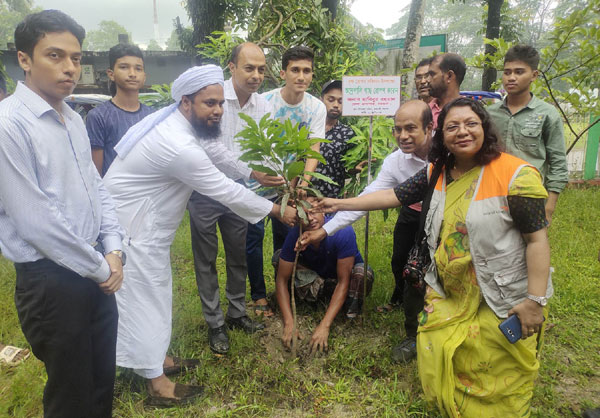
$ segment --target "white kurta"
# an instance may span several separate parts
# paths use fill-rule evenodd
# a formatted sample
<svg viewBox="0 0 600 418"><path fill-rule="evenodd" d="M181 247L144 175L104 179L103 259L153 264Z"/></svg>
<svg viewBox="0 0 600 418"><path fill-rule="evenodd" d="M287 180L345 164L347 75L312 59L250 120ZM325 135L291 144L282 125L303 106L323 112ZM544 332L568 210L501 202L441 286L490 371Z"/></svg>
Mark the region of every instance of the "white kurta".
<svg viewBox="0 0 600 418"><path fill-rule="evenodd" d="M205 195L221 203L249 222L256 223L268 215L272 208L273 203L258 196L228 178L213 165L201 146L202 139L197 138L191 125L178 110L151 130L123 159L116 158L103 180L115 202L119 221L126 232L123 248L127 255L123 286L116 294L119 313L119 321L117 345L117 365L137 369L156 369L162 366L171 339L172 305L172 278L170 260L170 246L185 212L186 205L193 190Z"/></svg>

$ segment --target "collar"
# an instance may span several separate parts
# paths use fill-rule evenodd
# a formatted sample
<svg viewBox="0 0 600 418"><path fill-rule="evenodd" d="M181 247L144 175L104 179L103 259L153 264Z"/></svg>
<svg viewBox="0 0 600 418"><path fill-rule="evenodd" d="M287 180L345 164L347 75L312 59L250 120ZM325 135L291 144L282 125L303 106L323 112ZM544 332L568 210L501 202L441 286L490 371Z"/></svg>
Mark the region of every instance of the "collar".
<svg viewBox="0 0 600 418"><path fill-rule="evenodd" d="M225 100L231 101L235 101L239 107L239 101L236 93L234 88L232 79L230 78L224 82L224 96ZM252 93L247 103L243 106L244 108L250 106L252 107L256 105L256 99L259 93Z"/></svg>
<svg viewBox="0 0 600 418"><path fill-rule="evenodd" d="M59 113L46 101L40 96L28 87L21 81L18 81L14 94L38 119L47 112L53 111L57 117ZM72 115L69 107L63 100L62 105L62 116L72 120Z"/></svg>
<svg viewBox="0 0 600 418"><path fill-rule="evenodd" d="M410 159L414 160L418 162L426 163L427 161L427 157L426 159L422 159L413 153L407 153L409 154L403 153L399 148L399 150L405 157L405 159Z"/></svg>
<svg viewBox="0 0 600 418"><path fill-rule="evenodd" d="M429 103L430 108L433 110L437 110L441 109L439 105L439 102L437 98L433 98Z"/></svg>
<svg viewBox="0 0 600 418"><path fill-rule="evenodd" d="M543 102L532 93L530 93L530 101L522 108L516 113L518 113L524 109L527 108L532 109L532 110L536 108ZM506 108L504 109L509 110L508 108L507 101L508 97L506 97L502 102L502 103L501 107Z"/></svg>

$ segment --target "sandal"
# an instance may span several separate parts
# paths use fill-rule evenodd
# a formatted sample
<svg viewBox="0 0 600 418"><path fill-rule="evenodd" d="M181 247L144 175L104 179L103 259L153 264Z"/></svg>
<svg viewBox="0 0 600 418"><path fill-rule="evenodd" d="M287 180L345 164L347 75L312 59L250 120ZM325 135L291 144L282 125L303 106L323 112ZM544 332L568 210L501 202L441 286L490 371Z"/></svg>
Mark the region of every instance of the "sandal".
<svg viewBox="0 0 600 418"><path fill-rule="evenodd" d="M0 351L0 360L12 366L18 365L29 357L31 353L28 349L22 349L14 346L6 345Z"/></svg>
<svg viewBox="0 0 600 418"><path fill-rule="evenodd" d="M185 372L188 368L192 369L198 367L200 363L200 361L196 359L183 359L175 356L171 358L173 359L174 365L169 367L163 367L163 371L166 376L170 376L179 374Z"/></svg>
<svg viewBox="0 0 600 418"><path fill-rule="evenodd" d="M252 308L254 311L255 316L259 317L268 318L274 316L274 313L268 304L264 305L255 304Z"/></svg>
<svg viewBox="0 0 600 418"><path fill-rule="evenodd" d="M388 313L400 308L400 304L392 303L388 303L386 304L377 306L374 308L377 313L385 314Z"/></svg>

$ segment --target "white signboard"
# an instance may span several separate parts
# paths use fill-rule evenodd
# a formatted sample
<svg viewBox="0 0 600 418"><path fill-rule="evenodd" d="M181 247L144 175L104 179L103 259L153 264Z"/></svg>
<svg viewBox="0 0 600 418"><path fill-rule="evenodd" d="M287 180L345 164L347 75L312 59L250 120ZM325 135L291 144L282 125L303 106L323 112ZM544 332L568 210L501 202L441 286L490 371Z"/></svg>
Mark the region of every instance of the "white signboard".
<svg viewBox="0 0 600 418"><path fill-rule="evenodd" d="M343 116L393 116L400 105L400 90L401 80L400 76L344 76L342 81L343 99Z"/></svg>

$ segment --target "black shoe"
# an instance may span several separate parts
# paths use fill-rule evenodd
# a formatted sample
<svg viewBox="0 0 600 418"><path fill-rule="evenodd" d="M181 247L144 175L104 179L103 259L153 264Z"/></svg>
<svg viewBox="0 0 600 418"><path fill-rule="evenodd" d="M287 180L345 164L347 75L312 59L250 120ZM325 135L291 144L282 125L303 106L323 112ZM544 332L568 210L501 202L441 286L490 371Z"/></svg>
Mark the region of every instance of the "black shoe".
<svg viewBox="0 0 600 418"><path fill-rule="evenodd" d="M247 315L238 318L234 318L226 317L225 321L227 325L231 330L236 328L241 329L250 334L265 328L265 324L251 320Z"/></svg>
<svg viewBox="0 0 600 418"><path fill-rule="evenodd" d="M416 342L416 338L408 337L402 341L399 345L392 348L391 358L395 362L399 362L408 363L412 360L417 357Z"/></svg>
<svg viewBox="0 0 600 418"><path fill-rule="evenodd" d="M221 326L216 328L209 328L208 332L209 338L209 346L212 351L218 354L226 354L229 350L229 340L226 329L225 324Z"/></svg>

